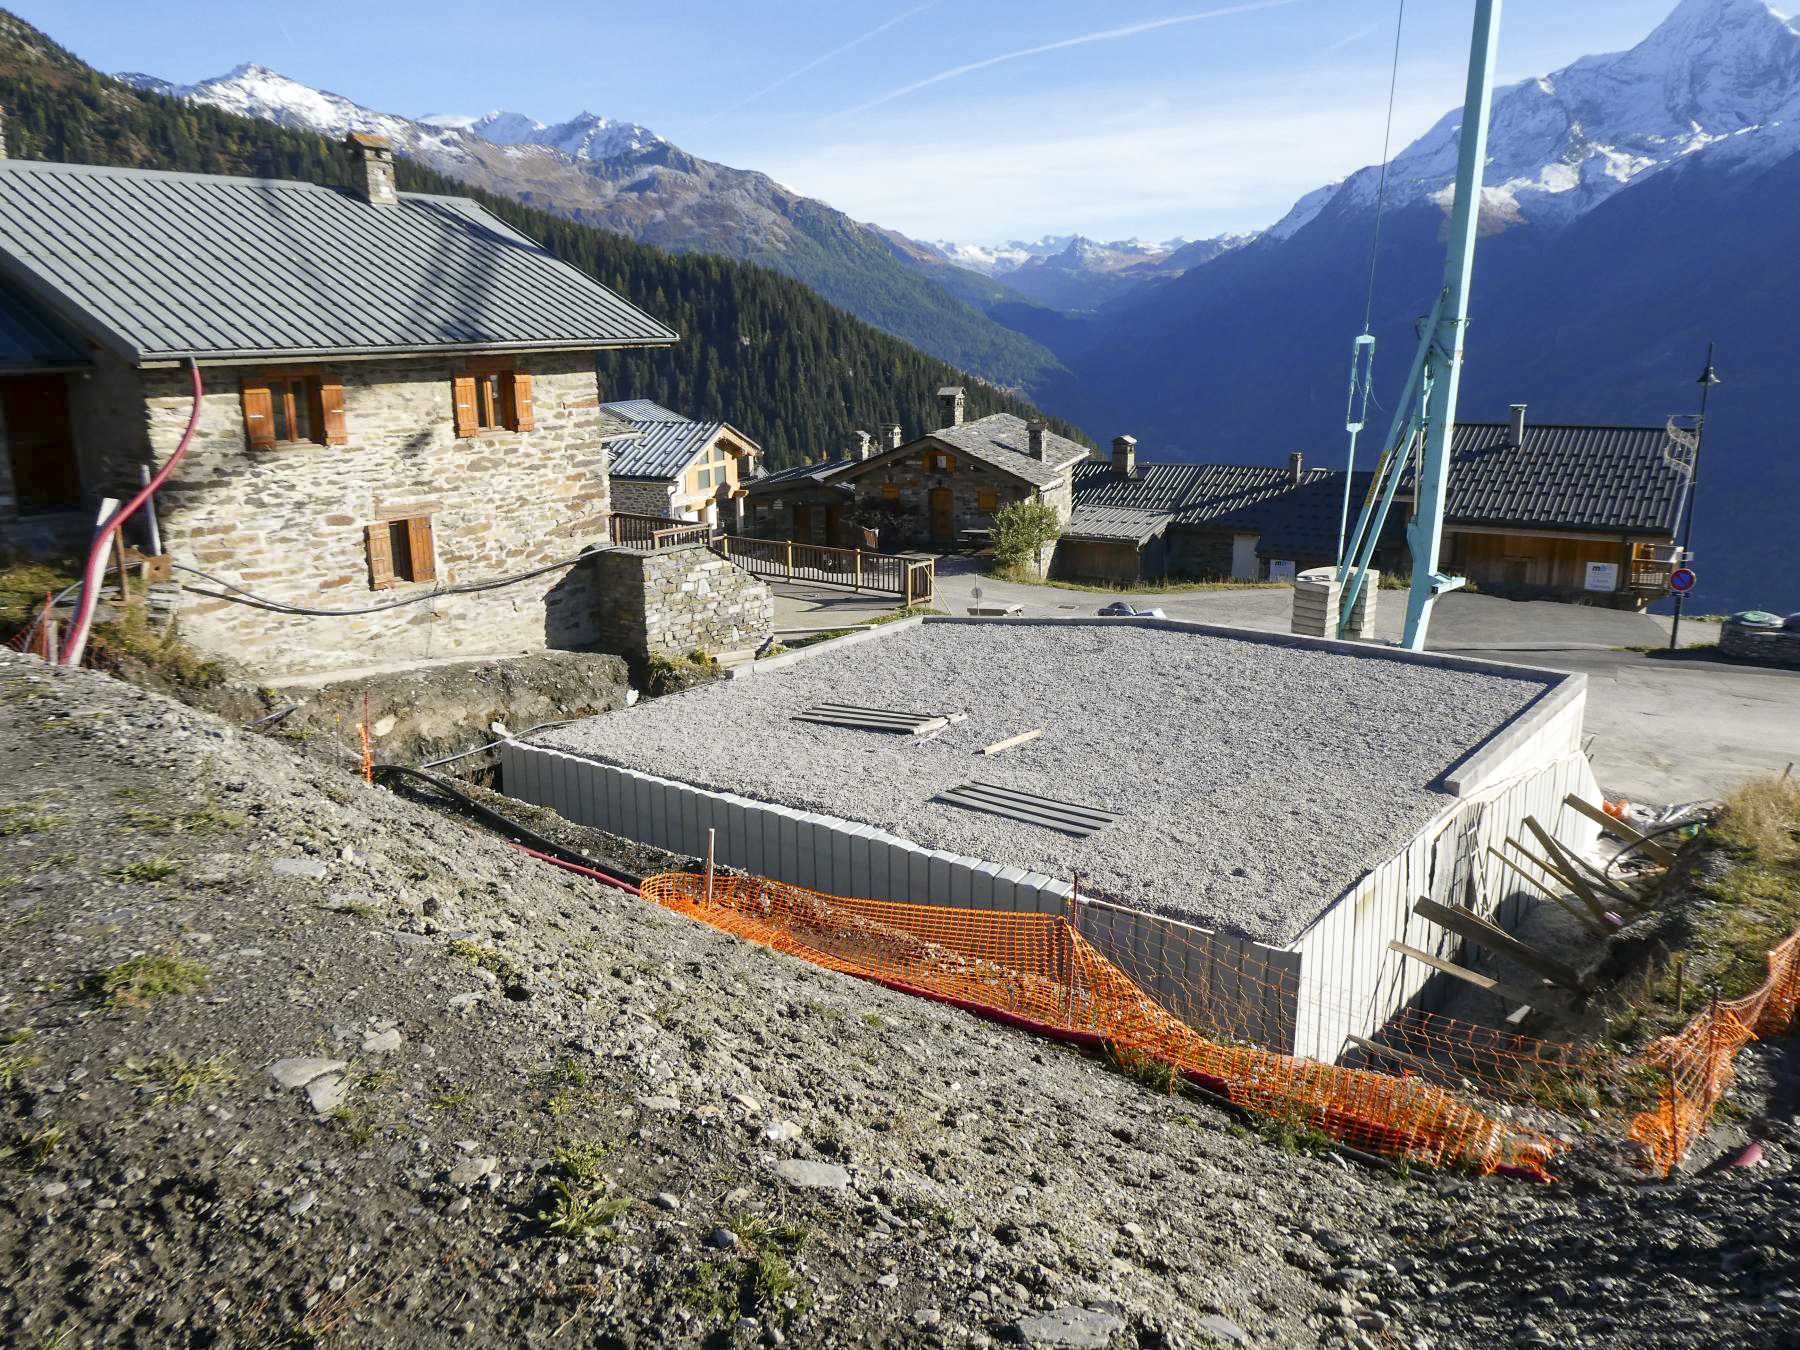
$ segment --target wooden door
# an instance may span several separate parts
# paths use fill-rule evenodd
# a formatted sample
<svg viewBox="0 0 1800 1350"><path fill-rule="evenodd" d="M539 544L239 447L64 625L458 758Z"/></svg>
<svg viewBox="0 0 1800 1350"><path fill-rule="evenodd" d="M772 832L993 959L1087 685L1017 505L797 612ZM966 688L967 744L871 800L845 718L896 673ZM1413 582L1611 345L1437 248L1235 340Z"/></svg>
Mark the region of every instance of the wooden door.
<svg viewBox="0 0 1800 1350"><path fill-rule="evenodd" d="M4 415L6 444L10 453L19 513L71 510L81 506L81 486L70 423L66 382L63 376L31 376L0 380L0 414Z"/></svg>
<svg viewBox="0 0 1800 1350"><path fill-rule="evenodd" d="M812 527L812 511L810 505L796 504L792 509L793 530L792 535L794 542L809 544L813 542Z"/></svg>
<svg viewBox="0 0 1800 1350"><path fill-rule="evenodd" d="M933 542L940 544L952 544L955 538L954 492L947 488L936 488L931 490L929 497L930 515L930 531Z"/></svg>
<svg viewBox="0 0 1800 1350"><path fill-rule="evenodd" d="M825 518L825 535L824 544L833 547L841 546L840 530L841 526L841 508L836 505L830 505L826 507Z"/></svg>

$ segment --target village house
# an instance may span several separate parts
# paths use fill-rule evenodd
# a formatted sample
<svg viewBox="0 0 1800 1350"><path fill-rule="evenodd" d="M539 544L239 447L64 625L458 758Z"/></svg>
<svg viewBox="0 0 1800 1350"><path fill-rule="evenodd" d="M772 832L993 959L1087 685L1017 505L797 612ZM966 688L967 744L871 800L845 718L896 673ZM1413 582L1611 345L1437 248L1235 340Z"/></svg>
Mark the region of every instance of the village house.
<svg viewBox="0 0 1800 1350"><path fill-rule="evenodd" d="M758 536L837 546L868 546L863 530L878 530L881 547L929 547L943 551L985 541L997 509L1022 500L1041 500L1066 524L1074 508L1072 480L1075 466L1088 455L1087 447L1049 431L1048 424L1003 413L965 422L965 389L954 386L938 389L939 427L905 443L898 424L886 424L873 445L861 433L855 450L828 463L787 470L749 485L749 529Z"/></svg>
<svg viewBox="0 0 1800 1350"><path fill-rule="evenodd" d="M183 586L178 623L187 641L267 671L327 670L348 664L588 645L602 628L594 568L572 562L609 538L608 435L596 373L597 350L671 344L672 331L465 198L397 193L387 143L364 135L349 138L360 168L355 191L295 182L21 161L0 161L0 549L64 555L86 546L101 499L125 497L180 444L193 404L187 358L197 361L204 391L187 453L154 501L161 541Z"/></svg>
<svg viewBox="0 0 1800 1350"><path fill-rule="evenodd" d="M610 468L614 509L621 512L704 523L710 526L741 530L746 481L754 476L762 448L738 429L722 421L698 422L647 399L607 402L602 410L627 428L625 437L614 445Z"/></svg>
<svg viewBox="0 0 1800 1350"><path fill-rule="evenodd" d="M1676 538L1691 481L1685 451L1664 426L1528 424L1525 405L1517 404L1506 423L1459 423L1454 430L1445 514L1443 568L1466 577L1485 592L1520 598L1554 598L1624 608L1641 608L1664 596L1677 555ZM1403 482L1400 499L1410 502L1410 482Z"/></svg>

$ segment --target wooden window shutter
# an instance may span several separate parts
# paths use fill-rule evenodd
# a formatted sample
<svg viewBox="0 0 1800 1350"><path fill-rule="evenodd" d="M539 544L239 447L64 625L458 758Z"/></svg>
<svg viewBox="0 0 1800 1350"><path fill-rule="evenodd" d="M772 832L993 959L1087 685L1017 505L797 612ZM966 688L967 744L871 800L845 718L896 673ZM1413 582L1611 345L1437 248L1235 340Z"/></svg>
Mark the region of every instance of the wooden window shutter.
<svg viewBox="0 0 1800 1350"><path fill-rule="evenodd" d="M343 400L343 386L335 373L328 372L318 377L314 429L324 443L330 445L345 444L347 440Z"/></svg>
<svg viewBox="0 0 1800 1350"><path fill-rule="evenodd" d="M258 384L245 381L242 386L242 402L248 445L251 450L273 449L275 442L272 390L267 384Z"/></svg>
<svg viewBox="0 0 1800 1350"><path fill-rule="evenodd" d="M367 547L371 586L376 589L391 588L396 582L391 545L390 525L384 521L366 527Z"/></svg>
<svg viewBox="0 0 1800 1350"><path fill-rule="evenodd" d="M521 371L512 373L509 381L511 405L511 426L514 431L530 431L534 429L534 416L531 374Z"/></svg>
<svg viewBox="0 0 1800 1350"><path fill-rule="evenodd" d="M429 517L415 517L406 521L411 567L411 580L417 582L436 580L431 521Z"/></svg>
<svg viewBox="0 0 1800 1350"><path fill-rule="evenodd" d="M475 435L478 429L476 405L476 383L473 374L460 374L453 377L453 388L455 436L466 437Z"/></svg>

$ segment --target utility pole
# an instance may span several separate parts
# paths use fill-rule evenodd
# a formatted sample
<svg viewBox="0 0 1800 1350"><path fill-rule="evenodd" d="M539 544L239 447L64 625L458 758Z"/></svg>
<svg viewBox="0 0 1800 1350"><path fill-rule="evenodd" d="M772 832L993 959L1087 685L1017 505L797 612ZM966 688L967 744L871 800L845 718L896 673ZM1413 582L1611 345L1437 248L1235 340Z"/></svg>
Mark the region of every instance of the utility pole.
<svg viewBox="0 0 1800 1350"><path fill-rule="evenodd" d="M1699 463L1705 424L1708 397L1711 387L1720 382L1713 365L1714 344L1709 342L1706 363L1698 381L1702 388L1699 416L1695 428L1694 456L1690 471L1679 566L1686 567L1691 556L1690 549L1697 491ZM1685 596L1685 592L1676 592L1669 645L1669 652L1675 652Z"/></svg>

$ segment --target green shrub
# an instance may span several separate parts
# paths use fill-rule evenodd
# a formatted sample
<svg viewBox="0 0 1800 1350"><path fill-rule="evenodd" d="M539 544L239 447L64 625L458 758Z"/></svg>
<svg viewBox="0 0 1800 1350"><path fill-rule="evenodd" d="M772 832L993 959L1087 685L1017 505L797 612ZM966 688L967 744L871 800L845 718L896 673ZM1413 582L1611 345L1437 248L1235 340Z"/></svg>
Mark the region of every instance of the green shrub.
<svg viewBox="0 0 1800 1350"><path fill-rule="evenodd" d="M1042 573L1042 550L1060 536L1061 521L1054 509L1037 500L1023 500L1002 506L993 515L993 565L996 572L1025 568Z"/></svg>

